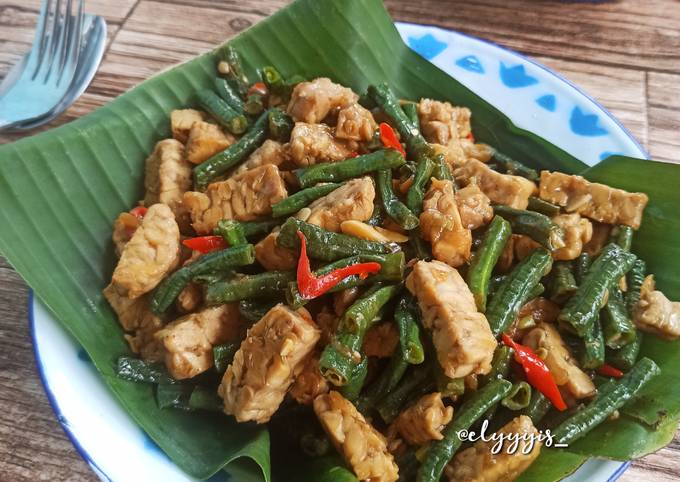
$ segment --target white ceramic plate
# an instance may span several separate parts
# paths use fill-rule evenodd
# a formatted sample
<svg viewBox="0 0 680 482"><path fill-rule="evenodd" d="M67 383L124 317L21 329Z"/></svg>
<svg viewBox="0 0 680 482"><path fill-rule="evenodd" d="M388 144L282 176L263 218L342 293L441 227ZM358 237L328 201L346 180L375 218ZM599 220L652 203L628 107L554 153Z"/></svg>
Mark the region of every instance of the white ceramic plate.
<svg viewBox="0 0 680 482"><path fill-rule="evenodd" d="M590 165L614 153L647 158L646 153L627 130L601 106L560 76L520 55L484 41L433 27L399 23L398 28L405 41L416 51L507 114L518 126L535 132ZM137 481L153 481L174 482L193 480L178 469L125 413L101 380L84 351L47 311L42 304L30 297L30 322L37 364L47 395L59 421L79 452L101 479L118 482ZM601 482L614 480L628 467L627 463L591 459L567 480ZM223 472L210 480L243 480L236 475L233 479Z"/></svg>

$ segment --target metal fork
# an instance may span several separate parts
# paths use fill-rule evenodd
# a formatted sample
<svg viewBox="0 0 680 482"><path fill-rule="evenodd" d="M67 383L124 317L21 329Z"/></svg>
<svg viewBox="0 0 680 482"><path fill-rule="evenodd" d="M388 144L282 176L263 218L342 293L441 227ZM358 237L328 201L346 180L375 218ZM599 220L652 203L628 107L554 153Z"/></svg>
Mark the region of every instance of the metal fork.
<svg viewBox="0 0 680 482"><path fill-rule="evenodd" d="M24 68L13 83L0 98L0 129L11 127L29 119L39 117L48 112L60 102L70 88L78 63L82 43L83 7L83 0L67 0L64 8L61 0L43 0L35 37L31 50L23 62Z"/></svg>

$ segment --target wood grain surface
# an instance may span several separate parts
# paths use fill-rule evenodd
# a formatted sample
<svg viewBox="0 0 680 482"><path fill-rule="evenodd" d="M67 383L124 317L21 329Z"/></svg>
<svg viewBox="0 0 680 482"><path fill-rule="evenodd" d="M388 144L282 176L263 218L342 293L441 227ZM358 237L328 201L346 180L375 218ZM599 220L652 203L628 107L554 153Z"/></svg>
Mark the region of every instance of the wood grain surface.
<svg viewBox="0 0 680 482"><path fill-rule="evenodd" d="M385 2L395 20L437 25L481 37L529 55L556 70L589 93L621 120L655 159L680 161L680 2L676 0L625 0L602 3L584 2L481 0L427 0L411 1L389 0ZM87 92L60 118L32 133L0 134L0 144L65 123L89 112L162 69L203 52L275 12L288 2L284 0L173 0L164 2L149 0L86 0L86 11L104 16L108 25L108 46L102 65ZM37 373L27 323L28 288L10 266L0 256L0 476L0 481L92 481L97 479L64 434L50 408ZM0 79L25 51L29 50L40 0L0 0ZM660 482L680 480L680 440L679 436L665 449L636 461L620 480L626 482L649 480Z"/></svg>

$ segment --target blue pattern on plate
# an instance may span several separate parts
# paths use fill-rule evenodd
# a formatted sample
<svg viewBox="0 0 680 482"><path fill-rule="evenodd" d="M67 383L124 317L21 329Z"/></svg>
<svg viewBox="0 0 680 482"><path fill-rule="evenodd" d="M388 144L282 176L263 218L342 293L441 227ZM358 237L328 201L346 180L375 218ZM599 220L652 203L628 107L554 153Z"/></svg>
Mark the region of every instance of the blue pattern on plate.
<svg viewBox="0 0 680 482"><path fill-rule="evenodd" d="M531 76L526 73L524 65L520 64L512 66L506 66L504 62L500 62L500 76L503 83L510 88L521 88L536 84L539 82L536 78Z"/></svg>
<svg viewBox="0 0 680 482"><path fill-rule="evenodd" d="M86 362L90 362L92 361L90 357L87 353L83 348L80 348L78 351L77 356L80 360Z"/></svg>
<svg viewBox="0 0 680 482"><path fill-rule="evenodd" d="M430 60L445 50L447 43L439 41L432 34L427 34L419 38L409 37L408 42L410 47L426 59Z"/></svg>
<svg viewBox="0 0 680 482"><path fill-rule="evenodd" d="M460 67L471 72L482 74L486 73L483 65L477 56L473 55L468 55L458 59L455 63Z"/></svg>
<svg viewBox="0 0 680 482"><path fill-rule="evenodd" d="M536 103L543 108L551 112L555 112L557 103L556 96L552 94L546 94L536 99Z"/></svg>
<svg viewBox="0 0 680 482"><path fill-rule="evenodd" d="M602 136L608 134L607 130L601 127L598 123L599 119L596 114L590 114L586 113L577 106L572 110L569 122L571 130L576 134L583 136Z"/></svg>

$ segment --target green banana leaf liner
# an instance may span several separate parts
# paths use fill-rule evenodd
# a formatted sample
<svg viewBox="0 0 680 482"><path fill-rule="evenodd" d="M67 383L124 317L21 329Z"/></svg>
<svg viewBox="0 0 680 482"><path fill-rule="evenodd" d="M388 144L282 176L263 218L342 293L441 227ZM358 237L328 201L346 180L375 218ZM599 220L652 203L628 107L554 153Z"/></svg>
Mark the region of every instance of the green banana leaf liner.
<svg viewBox="0 0 680 482"><path fill-rule="evenodd" d="M227 470L257 479L272 480L268 428L235 422L229 417L158 409L150 386L123 381L114 376L115 359L130 352L116 318L100 293L110 279L115 257L110 239L112 222L119 213L132 207L143 194L143 163L157 141L169 136L169 112L192 103L195 91L210 86L215 73L216 50L151 78L92 114L62 127L0 147L0 250L33 289L37 297L85 348L105 382L128 413L178 466L192 476L205 479L239 458ZM680 220L676 214L680 201L680 166L614 156L591 168L535 134L515 127L505 115L405 46L380 0L299 0L228 42L240 52L252 76L258 66L273 65L286 76L298 74L308 78L327 76L362 93L370 83L387 81L401 98L432 97L472 108L474 136L535 167L583 174L589 179L629 190L646 192L651 199L633 248L657 277L659 287L672 299L680 299ZM671 441L680 413L680 344L647 336L642 351L660 365L662 372L616 421L607 422L567 449L545 451L524 476L525 480L555 481L571 472L590 456L624 460L653 452ZM297 475L281 474L274 463L274 479L340 481L356 480L335 458L318 460Z"/></svg>

